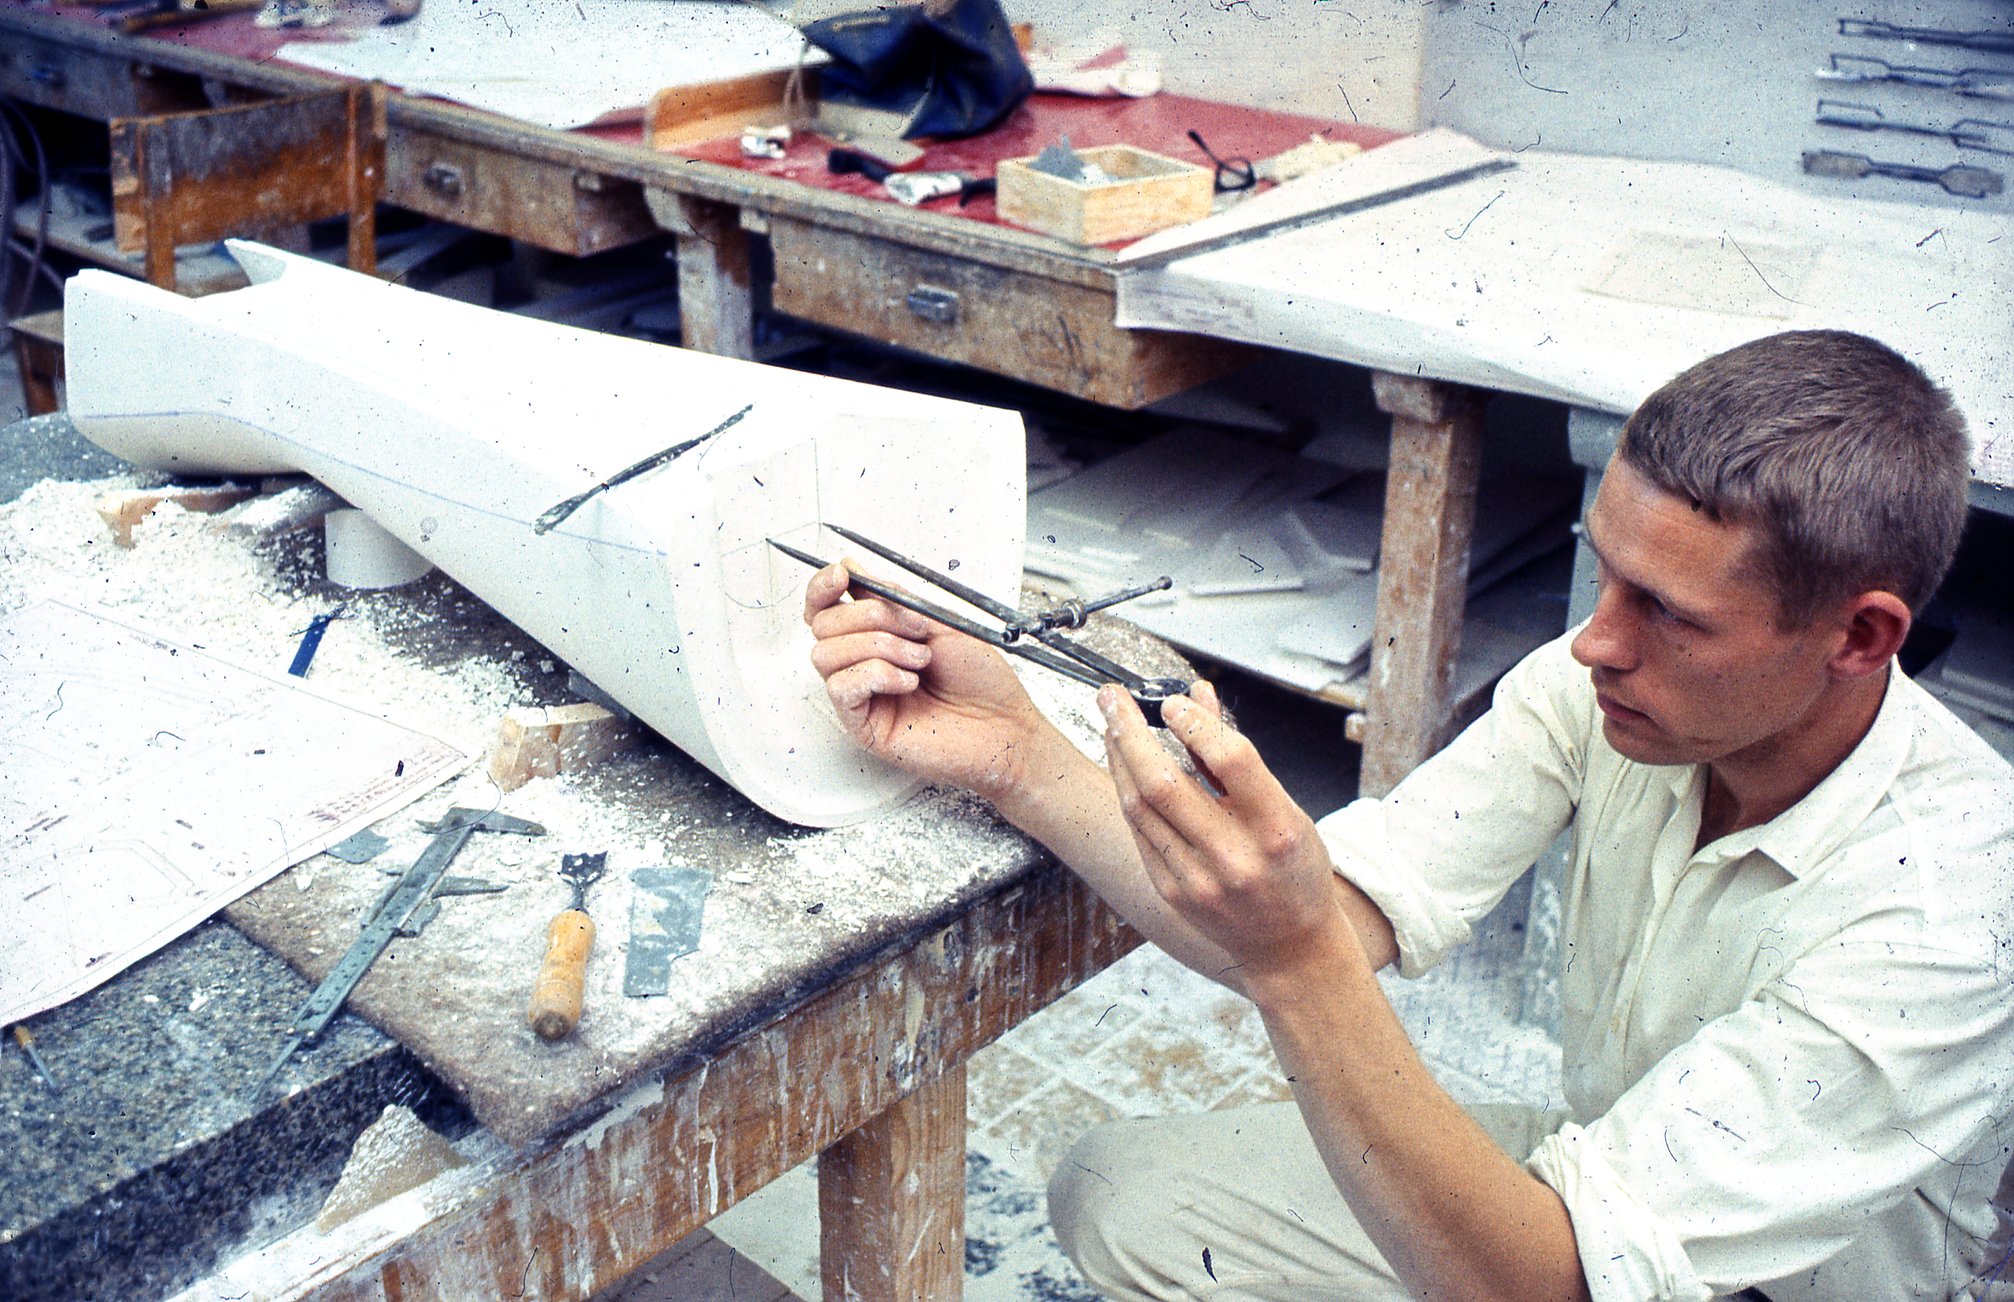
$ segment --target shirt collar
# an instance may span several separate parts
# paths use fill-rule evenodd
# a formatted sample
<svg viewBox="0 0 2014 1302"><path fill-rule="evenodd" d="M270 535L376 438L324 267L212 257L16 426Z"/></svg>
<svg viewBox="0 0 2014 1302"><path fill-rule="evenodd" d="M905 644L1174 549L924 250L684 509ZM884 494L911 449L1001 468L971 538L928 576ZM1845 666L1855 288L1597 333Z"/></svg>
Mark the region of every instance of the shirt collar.
<svg viewBox="0 0 2014 1302"><path fill-rule="evenodd" d="M1791 875L1800 878L1842 845L1887 795L1906 763L1912 735L1911 719L1917 708L1915 696L1919 690L1891 659L1882 704L1867 732L1847 757L1798 802L1769 821L1722 838L1708 849L1712 859L1729 860L1754 851L1765 854ZM1694 767L1699 780L1705 781L1704 765Z"/></svg>

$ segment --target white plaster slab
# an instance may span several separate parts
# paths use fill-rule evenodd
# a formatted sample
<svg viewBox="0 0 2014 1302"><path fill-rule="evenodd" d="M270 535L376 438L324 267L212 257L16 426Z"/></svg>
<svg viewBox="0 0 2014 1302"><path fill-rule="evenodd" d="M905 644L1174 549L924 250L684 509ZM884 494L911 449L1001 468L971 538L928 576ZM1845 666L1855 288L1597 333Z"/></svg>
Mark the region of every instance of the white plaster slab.
<svg viewBox="0 0 2014 1302"><path fill-rule="evenodd" d="M1067 580L1086 590L1134 584L1169 574L1178 588L1204 595L1298 589L1322 559L1278 534L1277 516L1294 503L1305 501L1348 478L1350 471L1200 429L1175 430L1110 458L1030 497L1029 568Z"/></svg>
<svg viewBox="0 0 2014 1302"><path fill-rule="evenodd" d="M1182 330L1625 413L1671 376L1715 352L1782 329L1825 327L1858 330L1897 348L1950 390L1971 424L1976 478L1989 484L2014 485L2014 267L2006 214L1935 204L1843 200L1799 190L1722 167L1575 155L1532 149L1516 154L1518 167L1413 198L1120 276L1117 319L1122 326ZM1488 153L1436 131L1388 144L1321 174L1320 186L1364 188L1362 178L1413 176ZM1265 203L1307 207L1307 201L1262 196L1232 211L1250 222ZM1200 223L1165 238L1193 239ZM1155 242L1141 241L1126 252L1137 257Z"/></svg>
<svg viewBox="0 0 2014 1302"><path fill-rule="evenodd" d="M405 23L345 29L346 41L319 34L281 47L286 60L351 78L381 80L412 93L436 96L540 125L564 130L642 110L659 89L723 80L793 67L806 45L792 24L753 5L729 0L486 0L476 3L434 1ZM825 55L815 52L807 62L824 63Z"/></svg>
<svg viewBox="0 0 2014 1302"><path fill-rule="evenodd" d="M765 546L772 535L829 558L844 550L822 523L847 524L1009 602L1018 597L1026 497L1019 415L523 319L431 296L245 242L231 244L254 284L194 301L107 273L84 272L68 283L66 335L70 416L89 439L137 464L190 473L310 473L488 602L650 725L775 815L812 826L862 819L907 797L913 780L861 754L837 725L809 659L800 598L808 570ZM657 452L710 430L746 406L735 426L668 464L596 497L544 536L530 526L542 512Z"/></svg>

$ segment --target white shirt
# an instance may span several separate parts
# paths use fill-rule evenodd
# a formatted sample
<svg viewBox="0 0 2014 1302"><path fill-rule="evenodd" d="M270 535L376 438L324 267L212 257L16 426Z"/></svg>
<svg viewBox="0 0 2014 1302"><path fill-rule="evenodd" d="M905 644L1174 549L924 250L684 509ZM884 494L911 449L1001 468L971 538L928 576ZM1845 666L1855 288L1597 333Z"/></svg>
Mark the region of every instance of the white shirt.
<svg viewBox="0 0 2014 1302"><path fill-rule="evenodd" d="M1590 681L1561 638L1532 654L1499 685L1492 710L1382 801L1359 800L1318 824L1341 872L1371 895L1395 926L1404 975L1424 972L1459 943L1565 826L1574 829L1562 916L1564 1092L1574 1118L1532 1151L1526 1166L1564 1199L1596 1302L1704 1298L1758 1284L1775 1300L1947 1298L1975 1275L1996 1221L1989 1205L2014 1140L2014 770L1896 668L1873 726L1847 759L1789 811L1694 851L1707 779L1705 766L1649 766L1626 760L1605 743Z"/></svg>

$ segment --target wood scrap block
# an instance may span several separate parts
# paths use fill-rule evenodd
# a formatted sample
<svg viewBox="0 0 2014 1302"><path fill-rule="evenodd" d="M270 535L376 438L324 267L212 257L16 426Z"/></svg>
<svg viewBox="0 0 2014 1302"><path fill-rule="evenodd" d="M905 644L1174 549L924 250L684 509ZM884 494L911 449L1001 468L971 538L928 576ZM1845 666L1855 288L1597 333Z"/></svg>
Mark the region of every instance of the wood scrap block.
<svg viewBox="0 0 2014 1302"><path fill-rule="evenodd" d="M311 527L319 527L330 513L348 505L341 497L319 483L309 479L267 480L259 496L232 510L218 523L234 535L273 536Z"/></svg>
<svg viewBox="0 0 2014 1302"><path fill-rule="evenodd" d="M632 719L621 717L594 703L580 703L555 707L519 707L507 712L502 722L498 742L491 755L489 771L502 790L509 792L536 778L577 771L615 754L640 738L643 728Z"/></svg>
<svg viewBox="0 0 2014 1302"><path fill-rule="evenodd" d="M59 309L16 318L8 323L13 339L27 414L31 416L48 414L60 410L64 371L64 345L62 329L62 313Z"/></svg>
<svg viewBox="0 0 2014 1302"><path fill-rule="evenodd" d="M670 87L655 93L646 111L644 139L652 149L664 151L740 133L745 126L782 124L816 109L818 83L816 69L780 69L699 84ZM799 76L802 105L792 105L789 86L792 76Z"/></svg>
<svg viewBox="0 0 2014 1302"><path fill-rule="evenodd" d="M97 511L111 530L115 544L123 548L133 548L133 529L164 502L170 502L187 511L209 514L218 513L257 494L258 489L251 485L227 483L211 486L124 490L103 495L96 502Z"/></svg>

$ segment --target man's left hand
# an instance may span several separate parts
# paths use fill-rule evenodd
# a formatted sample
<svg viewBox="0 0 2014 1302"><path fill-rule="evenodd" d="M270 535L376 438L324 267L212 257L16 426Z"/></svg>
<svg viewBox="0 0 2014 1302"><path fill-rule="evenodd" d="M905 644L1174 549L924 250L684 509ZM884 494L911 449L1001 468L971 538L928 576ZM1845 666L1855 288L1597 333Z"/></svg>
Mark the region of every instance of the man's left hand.
<svg viewBox="0 0 2014 1302"><path fill-rule="evenodd" d="M1107 721L1107 759L1124 812L1152 883L1172 908L1230 955L1240 970L1231 973L1246 990L1267 976L1290 976L1306 964L1330 961L1340 945L1363 954L1345 911L1333 864L1308 815L1291 799L1248 740L1223 718L1220 704L1208 682L1198 682L1191 696L1172 696L1162 704L1168 731L1187 748L1198 769L1222 794L1215 794L1183 769L1120 687L1103 687L1098 699Z"/></svg>

